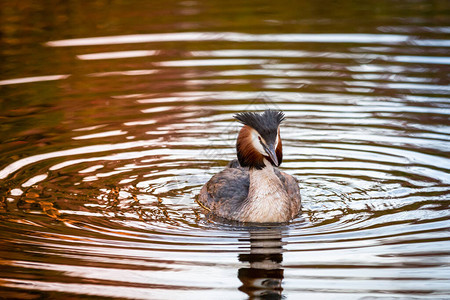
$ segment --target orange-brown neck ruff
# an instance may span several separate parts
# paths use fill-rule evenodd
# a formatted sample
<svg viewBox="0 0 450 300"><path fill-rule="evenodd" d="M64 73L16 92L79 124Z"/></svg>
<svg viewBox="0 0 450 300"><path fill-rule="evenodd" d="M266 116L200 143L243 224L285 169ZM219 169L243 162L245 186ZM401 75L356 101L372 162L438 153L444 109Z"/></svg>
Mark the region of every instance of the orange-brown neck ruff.
<svg viewBox="0 0 450 300"><path fill-rule="evenodd" d="M259 170L265 167L264 160L264 156L253 146L252 135L252 128L246 125L244 125L240 131L237 141L236 147L238 159L241 166L245 167L254 168Z"/></svg>
<svg viewBox="0 0 450 300"><path fill-rule="evenodd" d="M278 144L277 144L275 152L278 160L278 165L281 165L283 159L282 150L282 142L280 134L280 130L278 127L278 136L277 141L278 139Z"/></svg>

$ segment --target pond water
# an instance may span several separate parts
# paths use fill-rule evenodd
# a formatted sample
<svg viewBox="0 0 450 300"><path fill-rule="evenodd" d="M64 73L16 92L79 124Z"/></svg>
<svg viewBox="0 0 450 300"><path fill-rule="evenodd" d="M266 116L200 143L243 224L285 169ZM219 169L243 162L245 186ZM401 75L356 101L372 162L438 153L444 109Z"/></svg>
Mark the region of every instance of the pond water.
<svg viewBox="0 0 450 300"><path fill-rule="evenodd" d="M0 296L6 298L91 298L172 299L244 299L252 297L298 299L444 299L450 297L450 83L450 5L447 0L317 1L107 1L3 1L0 10L0 59ZM234 146L239 126L232 114L244 111L260 111L267 108L281 109L288 116L281 130L284 152L283 170L299 179L303 201L301 214L290 223L277 226L246 226L220 221L205 215L195 200L203 184L236 156Z"/></svg>

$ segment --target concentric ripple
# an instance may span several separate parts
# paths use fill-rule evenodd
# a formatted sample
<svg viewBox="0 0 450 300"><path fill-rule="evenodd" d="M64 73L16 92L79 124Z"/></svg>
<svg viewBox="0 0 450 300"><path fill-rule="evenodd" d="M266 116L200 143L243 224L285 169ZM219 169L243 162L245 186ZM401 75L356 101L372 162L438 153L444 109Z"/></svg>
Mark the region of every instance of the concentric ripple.
<svg viewBox="0 0 450 300"><path fill-rule="evenodd" d="M293 15L288 6L275 9L268 2L259 9L264 18L256 20L246 4L218 11L216 6L193 1L163 4L156 1L153 8L113 3L110 9L121 13L93 31L89 24L63 11L52 17L57 23L67 19L79 24L80 31L62 31L58 24L49 35L13 36L17 20L36 13L32 5L19 13L12 5L0 22L5 33L4 71L0 80L2 102L0 160L0 292L8 298L114 297L136 299L239 299L256 296L295 299L427 298L440 299L450 297L450 174L449 29L442 18L444 2L431 8L425 0L410 10L398 2L360 4L361 11L349 9L342 17L316 10L318 4L298 3L295 11L304 11L304 18ZM281 130L284 154L282 169L299 179L303 201L301 214L289 224L252 226L227 222L208 215L194 202L203 184L235 157L234 143L240 126L232 116L241 111L261 111L268 108L281 109L288 116ZM142 18L147 10L155 13L147 27L130 19ZM359 15L368 9L385 13L361 19ZM166 5L177 7L175 19L167 17ZM131 22L125 31L118 21Z"/></svg>

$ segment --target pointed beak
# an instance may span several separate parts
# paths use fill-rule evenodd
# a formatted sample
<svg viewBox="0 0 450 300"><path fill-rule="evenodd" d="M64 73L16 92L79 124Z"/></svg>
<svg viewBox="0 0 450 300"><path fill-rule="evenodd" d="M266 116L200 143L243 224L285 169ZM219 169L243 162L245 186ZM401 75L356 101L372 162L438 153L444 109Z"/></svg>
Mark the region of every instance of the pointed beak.
<svg viewBox="0 0 450 300"><path fill-rule="evenodd" d="M279 165L278 159L275 152L274 145L270 145L266 147L264 144L263 147L265 151L266 152L273 163L274 165L278 167Z"/></svg>

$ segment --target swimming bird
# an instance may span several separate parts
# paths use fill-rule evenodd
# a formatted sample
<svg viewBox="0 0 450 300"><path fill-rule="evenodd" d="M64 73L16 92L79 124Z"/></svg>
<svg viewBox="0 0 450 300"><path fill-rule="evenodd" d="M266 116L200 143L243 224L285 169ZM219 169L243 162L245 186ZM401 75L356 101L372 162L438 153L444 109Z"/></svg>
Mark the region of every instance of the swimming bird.
<svg viewBox="0 0 450 300"><path fill-rule="evenodd" d="M215 175L202 187L198 199L200 205L214 214L223 218L244 222L272 223L279 222L286 222L296 217L301 205L301 197L297 179L292 176L280 171L277 167L281 164L283 158L282 149L282 141L280 135L280 124L285 118L284 112L273 110L267 110L262 113L248 112L239 113L233 116L244 126L240 129L236 144L237 158L229 163L225 169Z"/></svg>

